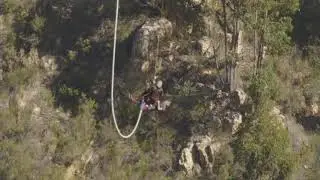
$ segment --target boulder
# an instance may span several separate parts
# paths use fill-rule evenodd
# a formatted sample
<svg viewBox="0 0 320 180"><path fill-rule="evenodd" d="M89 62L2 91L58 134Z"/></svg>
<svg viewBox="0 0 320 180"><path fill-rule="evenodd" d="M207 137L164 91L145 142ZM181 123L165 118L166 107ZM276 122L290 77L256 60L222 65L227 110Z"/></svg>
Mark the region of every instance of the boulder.
<svg viewBox="0 0 320 180"><path fill-rule="evenodd" d="M230 129L232 134L235 134L237 131L239 127L242 122L242 115L240 113L236 112L230 112L232 111L228 112L227 112L224 118L225 126L228 128L226 129Z"/></svg>
<svg viewBox="0 0 320 180"><path fill-rule="evenodd" d="M201 54L204 56L208 58L214 56L214 41L213 43L212 38L207 37L209 36L205 36L197 42L197 45L199 49Z"/></svg>
<svg viewBox="0 0 320 180"><path fill-rule="evenodd" d="M202 8L202 10L208 10L207 6L208 7L211 8L211 7L215 1L216 0L192 0L190 1L193 6L201 6Z"/></svg>
<svg viewBox="0 0 320 180"><path fill-rule="evenodd" d="M51 56L45 56L41 57L41 59L42 65L41 63L42 68L44 68L48 74L52 74L57 71L58 67L57 60L55 57Z"/></svg>
<svg viewBox="0 0 320 180"><path fill-rule="evenodd" d="M161 18L157 20L149 20L139 29L137 31L134 39L132 52L135 59L139 59L141 58L143 59L149 57L150 51L152 49L156 49L157 45L157 41L162 39L167 36L171 36L173 28L172 23L168 20L164 18Z"/></svg>
<svg viewBox="0 0 320 180"><path fill-rule="evenodd" d="M222 127L225 132L229 132L232 134L236 133L239 127L243 120L243 116L241 113L241 105L243 105L247 99L247 95L246 94L243 90L239 89L237 89L234 93L230 94L226 92L224 92L220 90L215 90L215 95L209 104L210 104L208 108L212 111L212 121L216 122L218 125Z"/></svg>
<svg viewBox="0 0 320 180"><path fill-rule="evenodd" d="M31 67L38 66L40 66L41 60L39 57L39 53L38 50L34 49L31 49L31 50L28 54L25 59L25 61L23 61L24 65ZM23 51L22 54L23 55L25 55Z"/></svg>
<svg viewBox="0 0 320 180"><path fill-rule="evenodd" d="M189 143L188 142L187 147L186 147L181 151L181 155L179 160L179 164L184 170L187 174L191 174L194 172L192 172L194 165L192 151L193 143Z"/></svg>
<svg viewBox="0 0 320 180"><path fill-rule="evenodd" d="M147 72L150 68L150 62L148 61L144 61L141 67L141 71L143 72Z"/></svg>
<svg viewBox="0 0 320 180"><path fill-rule="evenodd" d="M281 124L285 129L286 125L286 117L283 115L278 107L274 107L271 111L270 114L274 116L279 123L281 123Z"/></svg>
<svg viewBox="0 0 320 180"><path fill-rule="evenodd" d="M317 104L318 103L313 103L311 106L311 114L314 115L318 114L319 110L319 108Z"/></svg>
<svg viewBox="0 0 320 180"><path fill-rule="evenodd" d="M191 176L196 174L200 174L202 172L211 172L216 154L219 152L222 146L225 142L215 140L214 138L207 136L194 136L192 137L191 137L185 148L182 149L181 154L179 160L179 164L184 170L187 175Z"/></svg>
<svg viewBox="0 0 320 180"><path fill-rule="evenodd" d="M204 31L206 35L211 36L214 34L217 29L217 28L214 27L220 27L218 26L217 26L213 20L216 17L212 16L204 16L203 19Z"/></svg>
<svg viewBox="0 0 320 180"><path fill-rule="evenodd" d="M196 6L200 5L205 1L201 0L191 0L191 3Z"/></svg>
<svg viewBox="0 0 320 180"><path fill-rule="evenodd" d="M243 105L247 99L247 94L241 89L236 89L234 93L234 102L238 105Z"/></svg>

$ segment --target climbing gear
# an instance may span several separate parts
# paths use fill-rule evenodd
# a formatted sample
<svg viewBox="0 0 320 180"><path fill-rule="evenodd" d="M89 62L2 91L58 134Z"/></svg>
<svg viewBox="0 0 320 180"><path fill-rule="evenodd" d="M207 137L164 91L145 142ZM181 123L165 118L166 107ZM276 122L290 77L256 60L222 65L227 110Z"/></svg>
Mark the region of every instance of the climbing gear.
<svg viewBox="0 0 320 180"><path fill-rule="evenodd" d="M143 109L140 108L140 110L137 121L131 133L127 135L122 134L118 126L117 121L115 114L114 105L114 86L115 62L116 47L117 37L118 16L119 8L119 0L117 0L116 3L116 9L115 22L114 35L113 52L112 70L111 87L111 100L112 114L115 126L118 133L122 138L130 138L135 132L136 131L140 121L142 115Z"/></svg>

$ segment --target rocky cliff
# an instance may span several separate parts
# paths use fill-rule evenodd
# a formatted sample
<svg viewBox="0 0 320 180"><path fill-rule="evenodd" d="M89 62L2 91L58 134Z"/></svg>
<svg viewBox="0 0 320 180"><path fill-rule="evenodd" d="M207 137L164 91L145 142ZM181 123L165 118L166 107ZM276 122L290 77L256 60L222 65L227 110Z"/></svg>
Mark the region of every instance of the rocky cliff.
<svg viewBox="0 0 320 180"><path fill-rule="evenodd" d="M122 1L121 5L116 60L116 113L119 118L119 126L125 132L129 132L134 124L138 108L128 100L127 94L138 94L151 84L154 79L161 79L164 83L165 99L172 103L165 112L147 112L143 114L142 121L134 137L128 140L120 139L114 128L110 108L110 82L113 30L114 4L108 1L74 1L68 0L63 3L59 1L42 1L20 14L21 5L5 16L25 25L21 27L9 21L4 22L0 14L0 31L4 32L14 29L11 33L17 35L12 39L5 33L0 34L0 79L5 66L4 85L0 89L0 160L5 159L4 163L0 162L0 178L18 178L22 175L29 178L68 179L183 179L203 176L215 179L226 179L230 177L244 179L258 168L279 175L292 167L282 161L289 159L286 153L301 152L310 142L302 126L296 124L295 119L285 108L286 97L278 101L274 99L276 93L269 92L273 85L282 79L271 79L277 75L264 77L263 70L258 80L251 77L254 71L255 66L251 32L239 22L239 30L236 34L231 15L227 16L228 24L223 23L223 2L212 0L182 0ZM260 131L269 134L261 129L260 119L270 118L265 127L280 133L260 137ZM317 101L313 100L306 108L309 114L316 117L318 113ZM245 138L244 151L237 151L232 144L235 139ZM228 54L237 57L237 62L230 63L227 59L225 48L229 48ZM271 108L260 105L257 100L266 96ZM261 161L267 164L266 159L275 164L272 168L261 165ZM257 156L253 155L242 157L247 152L256 152ZM272 136L284 142L272 142ZM233 82L233 88L228 84L231 78ZM287 152L277 147L287 147ZM252 172L243 169L252 167ZM40 15L47 20L41 22ZM271 177L269 173L260 176ZM36 44L34 36L39 38ZM288 74L282 80L286 82ZM2 62L5 52L7 57ZM278 69L274 63L273 69ZM30 14L24 17L24 13Z"/></svg>

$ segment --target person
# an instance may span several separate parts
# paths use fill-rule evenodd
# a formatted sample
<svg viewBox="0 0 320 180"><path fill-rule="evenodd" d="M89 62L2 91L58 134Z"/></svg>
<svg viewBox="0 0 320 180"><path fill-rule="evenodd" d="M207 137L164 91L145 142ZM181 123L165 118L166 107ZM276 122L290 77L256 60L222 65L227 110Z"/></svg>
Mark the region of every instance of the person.
<svg viewBox="0 0 320 180"><path fill-rule="evenodd" d="M144 111L157 109L157 110L161 111L165 109L161 107L161 99L163 95L162 82L161 80L158 80L155 86L152 86L144 91L138 98L135 98L130 95L129 96L129 97L133 102L134 103L140 106Z"/></svg>

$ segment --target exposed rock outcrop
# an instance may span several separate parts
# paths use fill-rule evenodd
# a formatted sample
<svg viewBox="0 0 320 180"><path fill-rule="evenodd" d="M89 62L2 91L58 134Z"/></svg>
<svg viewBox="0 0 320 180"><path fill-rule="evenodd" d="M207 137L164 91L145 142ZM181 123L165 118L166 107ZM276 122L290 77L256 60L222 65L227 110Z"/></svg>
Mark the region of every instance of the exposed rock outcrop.
<svg viewBox="0 0 320 180"><path fill-rule="evenodd" d="M213 56L215 55L214 52L214 43L211 37L210 39L208 36L204 36L204 37L200 39L197 43L199 49L201 54L202 55L208 58Z"/></svg>
<svg viewBox="0 0 320 180"><path fill-rule="evenodd" d="M225 123L225 124L230 130L232 134L236 133L239 127L242 122L242 115L238 112L226 112L224 119Z"/></svg>
<svg viewBox="0 0 320 180"><path fill-rule="evenodd" d="M190 138L190 139L185 148L183 148L179 161L179 165L183 168L187 175L191 175L198 174L204 171L210 172L212 169L214 161L216 155L220 150L222 146L227 142L225 141L217 140L208 136L197 136Z"/></svg>
<svg viewBox="0 0 320 180"><path fill-rule="evenodd" d="M236 89L234 93L234 101L237 103L235 104L243 105L247 99L247 94L241 89Z"/></svg>
<svg viewBox="0 0 320 180"><path fill-rule="evenodd" d="M242 115L239 111L240 107L244 104L247 98L247 95L240 89L238 89L232 94L227 93L220 90L216 91L216 95L215 96L211 102L210 109L212 110L213 116L213 120L218 122L222 127L225 131L231 132L233 134L235 133L242 122Z"/></svg>
<svg viewBox="0 0 320 180"><path fill-rule="evenodd" d="M179 164L186 173L186 174L191 176L196 174L203 173L210 173L214 164L214 160L217 154L220 150L222 146L226 144L228 141L227 139L219 140L212 134L208 131L206 135L197 135L201 133L193 132L194 134L186 143L179 156ZM210 110L212 115L211 120L219 123L224 132L232 134L236 133L239 127L242 122L242 115L239 111L239 107L245 104L247 99L247 95L240 89L231 94L220 90L214 90L214 95L210 103L210 107L208 107ZM199 84L202 88L204 85Z"/></svg>
<svg viewBox="0 0 320 180"><path fill-rule="evenodd" d="M43 56L41 59L43 68L48 72L49 72L49 74L53 73L57 70L58 66L57 63L57 59L53 57L49 56Z"/></svg>
<svg viewBox="0 0 320 180"><path fill-rule="evenodd" d="M215 0L191 0L191 3L195 6L201 6L204 10L206 7L210 7L214 1Z"/></svg>
<svg viewBox="0 0 320 180"><path fill-rule="evenodd" d="M274 107L271 111L271 113L270 111L271 115L275 115L274 116L278 122L282 124L283 127L286 127L286 116L283 115L278 107Z"/></svg>
<svg viewBox="0 0 320 180"><path fill-rule="evenodd" d="M145 23L141 28L137 30L133 44L133 50L132 48L134 60L135 59L143 59L149 57L151 49L156 49L157 45L157 41L162 39L167 36L169 36L172 34L173 26L171 22L164 18L162 18L158 20L150 20Z"/></svg>
<svg viewBox="0 0 320 180"><path fill-rule="evenodd" d="M36 49L32 49L29 53L24 56L26 56L24 61L23 62L25 66L33 68L34 66L39 67L44 69L47 75L53 75L58 69L57 59L56 57L47 55L45 56L40 57L39 53ZM21 54L24 55L24 54L25 53Z"/></svg>
<svg viewBox="0 0 320 180"><path fill-rule="evenodd" d="M319 113L319 108L317 103L313 103L311 106L311 111L312 115L315 115Z"/></svg>

